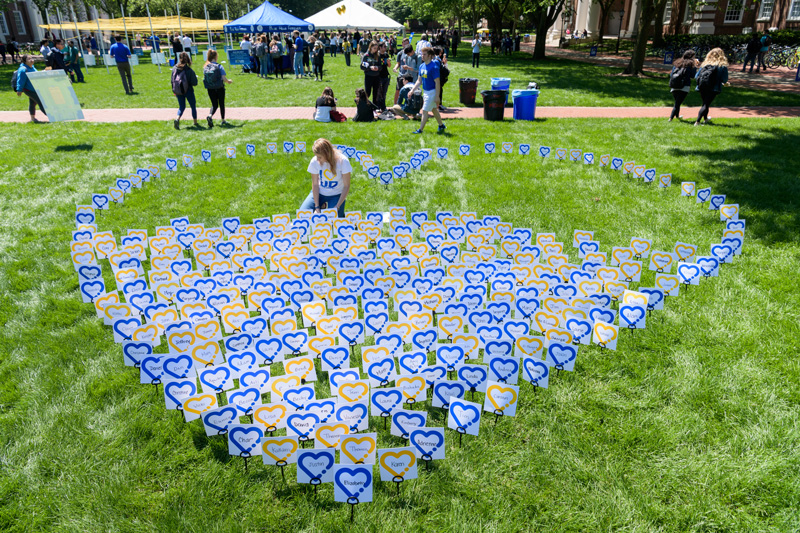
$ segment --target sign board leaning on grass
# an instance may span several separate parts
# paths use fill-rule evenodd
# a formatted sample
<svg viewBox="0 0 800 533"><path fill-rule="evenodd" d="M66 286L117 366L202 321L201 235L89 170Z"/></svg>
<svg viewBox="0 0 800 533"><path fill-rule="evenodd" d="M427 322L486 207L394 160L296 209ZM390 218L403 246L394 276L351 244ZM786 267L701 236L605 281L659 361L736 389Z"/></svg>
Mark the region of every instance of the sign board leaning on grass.
<svg viewBox="0 0 800 533"><path fill-rule="evenodd" d="M76 120L83 120L84 116L79 102L65 71L61 70L48 70L28 73L28 78L31 82L47 113L50 122L56 122Z"/></svg>

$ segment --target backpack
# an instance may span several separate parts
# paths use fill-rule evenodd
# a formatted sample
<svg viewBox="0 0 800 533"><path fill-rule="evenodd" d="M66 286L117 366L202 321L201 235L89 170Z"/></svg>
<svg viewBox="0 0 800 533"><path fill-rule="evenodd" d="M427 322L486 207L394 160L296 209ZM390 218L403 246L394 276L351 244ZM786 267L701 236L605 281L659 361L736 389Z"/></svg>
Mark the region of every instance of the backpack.
<svg viewBox="0 0 800 533"><path fill-rule="evenodd" d="M204 77L203 83L206 89L218 89L223 87L223 81L220 64L210 63L205 66L203 71Z"/></svg>
<svg viewBox="0 0 800 533"><path fill-rule="evenodd" d="M173 72L172 81L172 89L174 94L179 96L182 95L186 95L189 90L189 82L187 74L187 69L178 69L177 66Z"/></svg>
<svg viewBox="0 0 800 533"><path fill-rule="evenodd" d="M447 66L442 63L440 65L440 76L441 80L440 81L441 85L444 85L448 80L450 72Z"/></svg>
<svg viewBox="0 0 800 533"><path fill-rule="evenodd" d="M756 38L757 39L752 39L747 45L746 49L748 54L755 54L759 52L761 48L761 44L760 40Z"/></svg>
<svg viewBox="0 0 800 533"><path fill-rule="evenodd" d="M422 107L424 102L421 92L419 91L411 92L408 96L408 102L407 106L409 110L414 110L416 115Z"/></svg>
<svg viewBox="0 0 800 533"><path fill-rule="evenodd" d="M771 36L768 34L764 36L763 45L765 46L769 46L771 45L773 41Z"/></svg>
<svg viewBox="0 0 800 533"><path fill-rule="evenodd" d="M701 90L709 90L714 88L716 84L717 74L717 67L712 65L706 65L701 68L697 76L697 87Z"/></svg>
<svg viewBox="0 0 800 533"><path fill-rule="evenodd" d="M13 92L17 92L17 87L19 70L15 70L12 75L11 80L11 84L12 90Z"/></svg>
<svg viewBox="0 0 800 533"><path fill-rule="evenodd" d="M681 89L687 85L689 85L688 75L688 71L685 67L675 68L670 77L669 83L669 87L673 89Z"/></svg>
<svg viewBox="0 0 800 533"><path fill-rule="evenodd" d="M260 43L256 46L255 55L258 57L264 57L266 54L266 44L264 43Z"/></svg>

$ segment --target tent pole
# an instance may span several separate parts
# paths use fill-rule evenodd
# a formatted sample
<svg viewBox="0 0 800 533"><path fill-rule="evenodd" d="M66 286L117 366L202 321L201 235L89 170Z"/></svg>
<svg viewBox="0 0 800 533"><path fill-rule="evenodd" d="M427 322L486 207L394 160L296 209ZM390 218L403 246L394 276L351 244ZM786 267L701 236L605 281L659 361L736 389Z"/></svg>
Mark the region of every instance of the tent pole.
<svg viewBox="0 0 800 533"><path fill-rule="evenodd" d="M120 4L121 13L122 13L123 26L124 28L126 41L130 50L132 50L129 37L127 32L127 28L125 20L125 13L122 4ZM131 65L131 69L133 73L133 68Z"/></svg>
<svg viewBox="0 0 800 533"><path fill-rule="evenodd" d="M77 24L77 19L72 5L70 5L71 12L73 19L75 23L76 33L76 40L78 41L79 49L80 53L84 60L84 68L88 76L89 71L85 59L84 52L82 46L82 42L79 30Z"/></svg>
<svg viewBox="0 0 800 533"><path fill-rule="evenodd" d="M151 62L152 60L152 56L155 50L155 35L153 31L152 21L150 16L149 5L150 4L146 4L148 19L151 31L152 42L151 53ZM160 74L161 72L161 61L158 61L158 68Z"/></svg>
<svg viewBox="0 0 800 533"><path fill-rule="evenodd" d="M176 3L178 20L180 36L182 41L183 34L182 29L182 28L179 3ZM190 53L191 55L191 50Z"/></svg>
<svg viewBox="0 0 800 533"><path fill-rule="evenodd" d="M97 11L96 6L92 6L95 11L95 17L97 26L98 36L99 43L105 66L107 70L107 75L109 72L108 63L105 61L105 52L103 42L103 36L100 29L99 20L99 15Z"/></svg>
<svg viewBox="0 0 800 533"><path fill-rule="evenodd" d="M59 38L64 39L64 31L60 13L60 9L59 6L56 6L57 12L57 19L59 24L60 34L61 34Z"/></svg>
<svg viewBox="0 0 800 533"><path fill-rule="evenodd" d="M210 50L213 45L213 40L212 40L209 28L208 19L208 13L206 5L204 3L204 10L206 22L208 39L209 43L208 48ZM207 54L206 57L207 59Z"/></svg>
<svg viewBox="0 0 800 533"><path fill-rule="evenodd" d="M193 44L194 46L195 36L194 25L193 27L192 25L192 38ZM194 12L190 11L190 17L192 20L193 22L193 13ZM194 23L195 22L191 23L194 24Z"/></svg>
<svg viewBox="0 0 800 533"><path fill-rule="evenodd" d="M228 47L229 39L232 37L223 29L223 30L225 37L226 44L226 48ZM226 18L229 24L230 22L230 17L227 3L225 4L226 14ZM232 44L230 44L230 48L232 48ZM227 56L227 51L226 53L226 58Z"/></svg>
<svg viewBox="0 0 800 533"><path fill-rule="evenodd" d="M53 36L51 24L50 23L49 11L46 7L45 12L45 14L47 21L48 31L51 37Z"/></svg>

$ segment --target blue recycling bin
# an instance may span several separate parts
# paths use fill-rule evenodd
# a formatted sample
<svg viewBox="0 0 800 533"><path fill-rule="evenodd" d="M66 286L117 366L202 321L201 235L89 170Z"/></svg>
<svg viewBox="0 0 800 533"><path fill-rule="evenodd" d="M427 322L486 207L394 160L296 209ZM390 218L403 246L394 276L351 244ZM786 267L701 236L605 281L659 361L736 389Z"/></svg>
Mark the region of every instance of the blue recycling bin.
<svg viewBox="0 0 800 533"><path fill-rule="evenodd" d="M517 89L512 91L511 92L512 97L515 101L519 97L523 97L530 96L536 94L538 95L539 90L535 89Z"/></svg>
<svg viewBox="0 0 800 533"><path fill-rule="evenodd" d="M536 103L538 98L539 92L538 90L534 90L530 91L523 91L530 94L515 96L513 102L513 120L526 120L533 121L535 118Z"/></svg>
<svg viewBox="0 0 800 533"><path fill-rule="evenodd" d="M505 105L508 105L508 93L510 89L511 78L491 78L491 90L499 90L506 91Z"/></svg>

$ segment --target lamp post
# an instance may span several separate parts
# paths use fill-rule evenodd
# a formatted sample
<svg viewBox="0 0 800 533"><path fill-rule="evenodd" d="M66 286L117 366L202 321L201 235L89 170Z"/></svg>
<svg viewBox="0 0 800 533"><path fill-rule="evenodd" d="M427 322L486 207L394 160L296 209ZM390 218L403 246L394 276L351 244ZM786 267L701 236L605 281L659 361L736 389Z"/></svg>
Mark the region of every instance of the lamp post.
<svg viewBox="0 0 800 533"><path fill-rule="evenodd" d="M622 29L623 20L625 11L624 12L624 7L620 10L619 14L620 18L618 36L616 47L616 55L620 54L619 53L619 49Z"/></svg>
<svg viewBox="0 0 800 533"><path fill-rule="evenodd" d="M565 21L567 16L566 7L562 9L561 19L562 18L561 34L560 39L560 44L563 44L564 40L564 31Z"/></svg>

